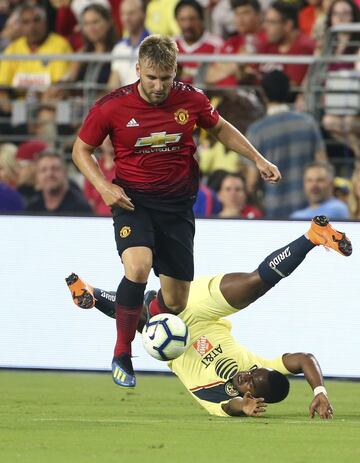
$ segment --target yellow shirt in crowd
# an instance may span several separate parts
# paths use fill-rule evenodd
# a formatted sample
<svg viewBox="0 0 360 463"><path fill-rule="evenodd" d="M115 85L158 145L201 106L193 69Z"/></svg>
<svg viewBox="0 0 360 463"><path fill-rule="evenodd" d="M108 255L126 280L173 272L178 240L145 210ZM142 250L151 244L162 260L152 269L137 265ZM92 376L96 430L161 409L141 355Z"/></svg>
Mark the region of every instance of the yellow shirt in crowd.
<svg viewBox="0 0 360 463"><path fill-rule="evenodd" d="M0 62L0 85L16 87L46 87L58 81L68 72L69 67L69 63L65 61L52 61L46 62L37 60L35 61L4 61ZM4 54L8 55L17 54L24 54L26 55L33 54L35 57L42 54L55 54L72 53L72 48L68 41L61 36L55 33L50 33L45 41L37 48L35 52L32 52L27 43L25 37L21 37L12 43L5 49Z"/></svg>
<svg viewBox="0 0 360 463"><path fill-rule="evenodd" d="M146 16L145 27L149 30L151 34L160 34L174 37L179 35L180 31L179 27L174 14L175 7L179 0L151 0L148 4L146 12Z"/></svg>
<svg viewBox="0 0 360 463"><path fill-rule="evenodd" d="M186 309L178 315L187 325L190 331L191 343L186 352L178 358L168 363L169 367L178 377L192 396L212 415L228 417L221 406L239 394L231 385L231 378L237 371L246 371L255 365L259 367L272 368L284 374L290 374L284 365L281 356L273 360L263 358L250 352L236 341L231 334L231 321L220 318L239 311L229 305L220 291L219 287L223 274L216 277L204 277L196 279L191 283L190 293Z"/></svg>

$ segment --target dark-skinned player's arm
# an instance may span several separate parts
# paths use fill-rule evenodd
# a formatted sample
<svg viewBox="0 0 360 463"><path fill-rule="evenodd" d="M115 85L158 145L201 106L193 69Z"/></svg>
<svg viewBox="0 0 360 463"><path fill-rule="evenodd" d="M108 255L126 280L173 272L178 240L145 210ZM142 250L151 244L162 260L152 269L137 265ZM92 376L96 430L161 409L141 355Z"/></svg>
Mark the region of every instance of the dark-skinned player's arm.
<svg viewBox="0 0 360 463"><path fill-rule="evenodd" d="M220 116L219 120L215 126L206 130L230 150L234 151L254 162L263 180L272 183L276 183L280 181L281 175L277 167L273 164L265 159L247 139L232 125Z"/></svg>
<svg viewBox="0 0 360 463"><path fill-rule="evenodd" d="M78 136L73 146L72 159L75 164L81 172L96 189L102 197L106 205L111 206L109 207L116 206L129 210L134 210L134 206L121 187L108 181L103 174L96 160L92 155L96 147L86 144Z"/></svg>
<svg viewBox="0 0 360 463"><path fill-rule="evenodd" d="M230 416L248 416L257 417L266 411L266 404L263 398L253 398L250 392L246 392L243 397L244 398L238 397L230 400L226 403L222 404L222 409Z"/></svg>
<svg viewBox="0 0 360 463"><path fill-rule="evenodd" d="M321 419L331 419L333 416L333 409L329 400L327 394L324 384L322 372L319 364L316 358L312 354L306 353L297 353L289 354L283 354L283 361L284 365L288 371L294 374L303 373L314 393L314 397L309 408L309 412L312 419L316 412Z"/></svg>

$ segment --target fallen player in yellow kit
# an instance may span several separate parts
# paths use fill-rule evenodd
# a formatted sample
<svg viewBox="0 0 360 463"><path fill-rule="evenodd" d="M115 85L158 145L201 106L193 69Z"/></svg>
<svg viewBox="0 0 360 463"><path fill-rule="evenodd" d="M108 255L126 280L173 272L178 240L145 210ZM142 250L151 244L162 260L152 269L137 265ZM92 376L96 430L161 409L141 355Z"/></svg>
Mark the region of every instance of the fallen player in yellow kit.
<svg viewBox="0 0 360 463"><path fill-rule="evenodd" d="M304 259L309 251L319 244L332 249L347 257L352 253L351 243L344 233L336 231L324 216L317 216L313 220L307 233L271 254L259 265L258 269L250 273L233 273L211 277L196 278L191 284L190 294L186 308L178 315L187 325L190 331L191 343L187 351L175 360L168 362L168 366L178 377L190 393L210 414L224 417L235 416L260 416L266 409L267 403L276 403L286 398L289 390L289 383L286 375L303 373L314 393L309 409L311 418L317 413L322 419L332 418L333 410L326 391L321 370L315 357L308 353L286 353L272 360L265 359L250 352L238 343L231 334L231 323L223 318L243 309L263 295L282 279L294 271ZM81 309L95 307L108 316L115 318L115 293L92 287L73 274L66 279L74 301ZM149 291L145 296L143 313L138 328L141 332L147 315L154 316L151 301L156 296L156 291Z"/></svg>

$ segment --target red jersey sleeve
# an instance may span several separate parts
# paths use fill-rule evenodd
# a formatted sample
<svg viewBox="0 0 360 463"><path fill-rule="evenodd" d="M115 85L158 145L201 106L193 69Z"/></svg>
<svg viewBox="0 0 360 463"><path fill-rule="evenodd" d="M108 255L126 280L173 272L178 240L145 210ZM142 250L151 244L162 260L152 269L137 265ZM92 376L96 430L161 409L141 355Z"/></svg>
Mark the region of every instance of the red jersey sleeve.
<svg viewBox="0 0 360 463"><path fill-rule="evenodd" d="M219 119L219 114L215 108L212 105L207 97L201 92L202 100L202 108L199 112L197 123L199 127L206 129L214 127L217 123Z"/></svg>
<svg viewBox="0 0 360 463"><path fill-rule="evenodd" d="M111 129L108 119L102 110L100 104L95 104L91 109L88 114L80 130L78 135L81 140L89 145L96 147L101 145L106 137L110 133Z"/></svg>

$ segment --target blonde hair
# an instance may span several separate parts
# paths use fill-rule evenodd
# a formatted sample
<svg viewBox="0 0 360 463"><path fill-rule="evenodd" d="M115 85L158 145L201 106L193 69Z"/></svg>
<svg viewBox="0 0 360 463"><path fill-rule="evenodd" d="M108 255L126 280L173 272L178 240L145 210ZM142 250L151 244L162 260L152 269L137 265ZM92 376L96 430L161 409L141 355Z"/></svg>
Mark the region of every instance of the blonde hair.
<svg viewBox="0 0 360 463"><path fill-rule="evenodd" d="M167 36L157 35L152 35L145 38L142 42L139 49L139 62L146 62L159 67L163 70L172 70L176 69L177 63L178 48L175 41Z"/></svg>
<svg viewBox="0 0 360 463"><path fill-rule="evenodd" d="M4 144L0 145L0 168L2 169L3 173L2 177L4 182L11 184L15 184L17 175L17 162L16 157L17 149L16 145L9 143Z"/></svg>
<svg viewBox="0 0 360 463"><path fill-rule="evenodd" d="M349 207L351 215L351 218L358 219L359 219L360 215L360 197L356 196L355 187L355 183L360 180L356 180L360 177L360 164L358 164L355 168L352 177L352 189L349 198L348 203L349 201Z"/></svg>

